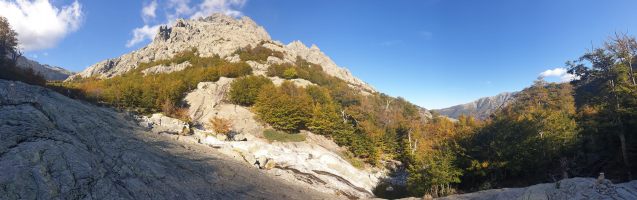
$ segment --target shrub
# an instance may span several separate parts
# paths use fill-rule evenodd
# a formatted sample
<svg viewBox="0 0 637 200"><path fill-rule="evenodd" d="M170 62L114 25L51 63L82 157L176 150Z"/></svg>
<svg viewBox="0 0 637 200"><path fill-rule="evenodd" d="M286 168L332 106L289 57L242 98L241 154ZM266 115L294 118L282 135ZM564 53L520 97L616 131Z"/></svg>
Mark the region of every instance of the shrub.
<svg viewBox="0 0 637 200"><path fill-rule="evenodd" d="M234 53L239 55L241 60L246 61L250 60L255 61L267 61L268 56L275 56L273 57L283 58L283 54L282 52L274 51L268 48L264 47L261 44L251 48L243 48L238 50Z"/></svg>
<svg viewBox="0 0 637 200"><path fill-rule="evenodd" d="M254 104L261 89L265 85L273 85L272 81L266 77L260 76L248 76L246 77L238 78L231 84L229 92L229 97L231 102L235 104L246 106L250 106Z"/></svg>
<svg viewBox="0 0 637 200"><path fill-rule="evenodd" d="M280 87L268 86L262 88L257 98L255 105L255 109L259 118L268 123L277 130L282 130L288 132L297 132L305 127L311 115L311 98L300 88L295 87L292 83L285 81Z"/></svg>
<svg viewBox="0 0 637 200"><path fill-rule="evenodd" d="M209 119L208 126L208 127L212 129L218 134L226 134L230 132L232 128L232 123L230 120L217 117L216 117Z"/></svg>
<svg viewBox="0 0 637 200"><path fill-rule="evenodd" d="M288 79L293 79L297 78L297 71L293 68L289 68L285 70L283 74L283 78Z"/></svg>

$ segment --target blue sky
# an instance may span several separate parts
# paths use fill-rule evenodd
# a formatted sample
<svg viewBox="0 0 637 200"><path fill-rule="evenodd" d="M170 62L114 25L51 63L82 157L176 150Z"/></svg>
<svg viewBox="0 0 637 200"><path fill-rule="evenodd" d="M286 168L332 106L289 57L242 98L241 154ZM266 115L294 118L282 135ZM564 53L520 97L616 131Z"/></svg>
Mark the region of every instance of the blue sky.
<svg viewBox="0 0 637 200"><path fill-rule="evenodd" d="M127 43L133 38L133 30L140 27L165 23L176 8L168 2L184 2L193 9L229 12L250 17L268 30L273 39L286 43L299 39L307 45L315 44L339 65L346 67L355 75L374 86L380 91L393 96L401 96L421 106L428 108L441 108L508 91L518 91L531 84L544 71L564 66L565 61L575 59L593 46L599 46L609 36L616 32L626 32L634 36L637 26L637 1L627 0L500 0L486 1L454 0L408 0L385 1L356 0L346 1L250 0L158 0L155 18L142 17L142 8L151 4L151 0L143 1L117 0L93 1L78 1L81 13L74 16L72 11L64 20L78 18L68 23L61 32L59 27L51 29L54 34L46 34L55 45L28 50L26 55L40 62L64 67L73 71L80 71L94 63L132 51L147 44L148 40L127 47ZM49 3L59 11L72 8L73 0L56 0ZM219 3L210 8L197 8L203 1ZM0 0L0 9L10 9L6 5L16 2ZM549 80L558 81L559 77L548 77ZM0 15L7 12L0 10Z"/></svg>

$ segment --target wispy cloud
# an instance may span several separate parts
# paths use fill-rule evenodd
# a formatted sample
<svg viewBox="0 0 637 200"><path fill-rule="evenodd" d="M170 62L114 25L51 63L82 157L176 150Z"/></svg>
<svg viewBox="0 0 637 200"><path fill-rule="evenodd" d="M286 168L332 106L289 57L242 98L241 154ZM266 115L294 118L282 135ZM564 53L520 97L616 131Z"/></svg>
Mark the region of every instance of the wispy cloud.
<svg viewBox="0 0 637 200"><path fill-rule="evenodd" d="M133 38L127 41L126 47L132 47L138 44L152 39L158 31L159 26L164 25L168 25L174 23L177 18L192 18L205 17L215 13L223 13L230 16L237 17L244 15L240 10L246 3L247 0L204 0L197 3L193 3L189 0L167 0L163 1L159 0L154 0L143 7L141 12L144 25L136 28L132 30ZM165 11L163 18L163 20L156 20L158 17L156 10L160 8ZM161 21L161 23L151 23L154 21Z"/></svg>
<svg viewBox="0 0 637 200"><path fill-rule="evenodd" d="M428 40L433 38L433 33L429 31L421 30L423 31L419 31L418 34L422 37Z"/></svg>
<svg viewBox="0 0 637 200"><path fill-rule="evenodd" d="M559 82L568 82L572 80L578 79L578 77L572 74L569 74L565 68L553 68L555 69L550 69L540 73L540 77L542 78L553 77L559 78Z"/></svg>
<svg viewBox="0 0 637 200"><path fill-rule="evenodd" d="M158 24L153 26L145 25L142 27L135 28L133 31L133 38L128 41L126 45L126 47L131 47L148 39L152 39L156 34L157 33L159 28L162 24Z"/></svg>
<svg viewBox="0 0 637 200"><path fill-rule="evenodd" d="M83 16L82 7L80 3L75 1L69 5L58 7L54 6L47 0L33 0L35 1L22 0L12 1L0 0L0 16L6 17L13 28L18 34L19 46L22 50L27 51L41 50L53 47L68 34L77 30L81 24Z"/></svg>
<svg viewBox="0 0 637 200"><path fill-rule="evenodd" d="M157 2L158 1L154 0L149 3L142 8L142 17L145 23L147 23L152 20L156 18Z"/></svg>

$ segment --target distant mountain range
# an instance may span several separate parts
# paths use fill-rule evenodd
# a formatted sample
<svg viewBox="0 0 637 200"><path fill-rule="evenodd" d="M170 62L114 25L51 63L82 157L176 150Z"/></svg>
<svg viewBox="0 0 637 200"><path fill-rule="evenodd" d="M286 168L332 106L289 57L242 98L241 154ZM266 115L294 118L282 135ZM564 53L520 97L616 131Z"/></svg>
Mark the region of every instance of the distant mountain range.
<svg viewBox="0 0 637 200"><path fill-rule="evenodd" d="M461 115L472 116L479 119L484 119L488 117L493 113L499 109L503 107L509 103L514 100L515 96L518 92L505 92L499 94L495 96L481 98L472 102L467 103L446 108L433 110L438 113L445 116L456 119Z"/></svg>
<svg viewBox="0 0 637 200"><path fill-rule="evenodd" d="M31 60L23 56L22 56L17 59L17 66L24 69L28 68L32 69L37 73L43 76L47 80L64 80L70 76L74 74L74 73L60 67L52 66L45 64L40 64L39 62Z"/></svg>

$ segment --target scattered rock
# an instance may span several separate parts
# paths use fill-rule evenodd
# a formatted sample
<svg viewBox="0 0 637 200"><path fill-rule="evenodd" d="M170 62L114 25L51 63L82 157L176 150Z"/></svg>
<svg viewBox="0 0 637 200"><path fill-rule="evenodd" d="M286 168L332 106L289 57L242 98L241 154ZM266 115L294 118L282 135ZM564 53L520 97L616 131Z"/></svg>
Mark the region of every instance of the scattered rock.
<svg viewBox="0 0 637 200"><path fill-rule="evenodd" d="M143 116L137 119L140 126L147 128L154 132L159 133L166 133L184 135L190 135L190 125L180 120L168 117L160 113L156 113L149 117Z"/></svg>

